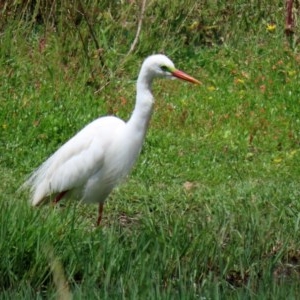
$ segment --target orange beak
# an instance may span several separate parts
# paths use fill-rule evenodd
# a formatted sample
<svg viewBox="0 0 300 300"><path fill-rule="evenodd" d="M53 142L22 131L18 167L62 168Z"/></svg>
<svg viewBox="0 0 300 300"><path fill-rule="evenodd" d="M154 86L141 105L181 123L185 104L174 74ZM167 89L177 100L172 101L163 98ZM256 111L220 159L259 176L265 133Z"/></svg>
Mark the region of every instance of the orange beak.
<svg viewBox="0 0 300 300"><path fill-rule="evenodd" d="M182 71L175 69L176 70L172 70L172 72L171 72L173 76L183 80L188 81L192 83L198 84L202 84L201 82L191 76L187 74Z"/></svg>

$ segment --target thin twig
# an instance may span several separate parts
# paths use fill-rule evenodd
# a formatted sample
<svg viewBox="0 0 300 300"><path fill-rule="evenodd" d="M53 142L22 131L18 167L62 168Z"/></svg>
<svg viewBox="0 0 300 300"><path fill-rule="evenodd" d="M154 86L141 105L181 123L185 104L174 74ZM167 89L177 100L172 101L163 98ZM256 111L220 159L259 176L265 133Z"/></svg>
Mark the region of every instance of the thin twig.
<svg viewBox="0 0 300 300"><path fill-rule="evenodd" d="M98 94L99 93L110 84L110 81L109 80L107 81L98 89L94 92L94 94Z"/></svg>
<svg viewBox="0 0 300 300"><path fill-rule="evenodd" d="M291 37L293 35L294 31L294 27L293 12L293 0L286 0L286 20L285 29L285 33L287 37Z"/></svg>
<svg viewBox="0 0 300 300"><path fill-rule="evenodd" d="M83 2L79 1L79 9L76 11L78 12L82 15L88 26L89 30L90 33L96 49L96 51L100 51L100 46L95 34L95 33L89 20L86 13L82 3ZM75 27L78 31L83 47L89 66L90 67L91 67L90 60L87 47L85 44L84 39L81 33L80 28L77 28L76 24L74 21ZM101 54L100 52L98 56L103 71L107 73L109 73L109 71ZM94 93L98 93L108 85L110 81L111 80L107 79L106 83L102 85L103 86ZM91 77L95 83L96 79L92 70L91 71Z"/></svg>
<svg viewBox="0 0 300 300"><path fill-rule="evenodd" d="M80 8L79 12L84 18L87 24L92 38L96 48L96 50L99 50L100 48L100 46L95 34L95 33L85 11L84 7L81 1L79 1L79 8ZM107 71L107 68L102 56L100 55L99 54L99 59L102 67Z"/></svg>
<svg viewBox="0 0 300 300"><path fill-rule="evenodd" d="M134 41L133 41L129 50L125 57L129 56L134 50L136 46L137 45L141 30L142 26L146 4L146 0L143 0L142 3L140 17L139 17L137 30Z"/></svg>

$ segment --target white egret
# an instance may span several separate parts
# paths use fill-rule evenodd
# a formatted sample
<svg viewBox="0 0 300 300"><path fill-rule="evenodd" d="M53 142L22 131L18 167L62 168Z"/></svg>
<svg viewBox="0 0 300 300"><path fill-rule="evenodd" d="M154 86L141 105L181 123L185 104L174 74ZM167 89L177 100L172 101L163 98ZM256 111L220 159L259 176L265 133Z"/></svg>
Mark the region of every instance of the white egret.
<svg viewBox="0 0 300 300"><path fill-rule="evenodd" d="M99 207L97 225L101 223L104 201L119 181L128 174L139 154L143 143L153 108L154 100L151 91L152 80L156 77L179 78L193 83L200 84L198 80L177 69L169 58L162 54L158 54L147 57L142 65L138 78L136 90L136 104L130 119L126 122L114 116L108 116L99 118L89 124L63 145L38 168L34 171L24 185L30 188L32 205L36 206L51 199L56 203L65 197L75 199L87 203L98 203Z"/></svg>

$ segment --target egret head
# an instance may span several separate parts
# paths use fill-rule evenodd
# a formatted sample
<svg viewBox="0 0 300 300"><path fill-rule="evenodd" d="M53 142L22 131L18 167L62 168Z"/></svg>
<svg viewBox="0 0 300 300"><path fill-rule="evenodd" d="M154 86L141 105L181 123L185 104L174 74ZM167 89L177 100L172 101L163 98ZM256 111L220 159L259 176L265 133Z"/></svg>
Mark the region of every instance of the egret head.
<svg viewBox="0 0 300 300"><path fill-rule="evenodd" d="M177 69L176 68L173 62L166 56L162 54L158 54L150 56L143 62L142 69L145 70L145 74L151 78L158 77L174 78L174 77L187 81L198 84L200 84L200 82L194 78L181 71Z"/></svg>

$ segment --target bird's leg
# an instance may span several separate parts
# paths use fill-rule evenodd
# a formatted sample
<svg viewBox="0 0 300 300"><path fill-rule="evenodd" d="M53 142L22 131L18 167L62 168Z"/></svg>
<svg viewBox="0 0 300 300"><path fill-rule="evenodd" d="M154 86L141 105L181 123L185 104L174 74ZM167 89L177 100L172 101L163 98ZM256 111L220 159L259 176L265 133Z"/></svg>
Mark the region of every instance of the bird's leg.
<svg viewBox="0 0 300 300"><path fill-rule="evenodd" d="M68 191L64 191L62 192L61 192L56 196L54 200L54 204L56 204L64 197L67 192Z"/></svg>
<svg viewBox="0 0 300 300"><path fill-rule="evenodd" d="M101 222L102 218L103 208L104 204L102 203L99 204L98 213L97 226L99 226Z"/></svg>

